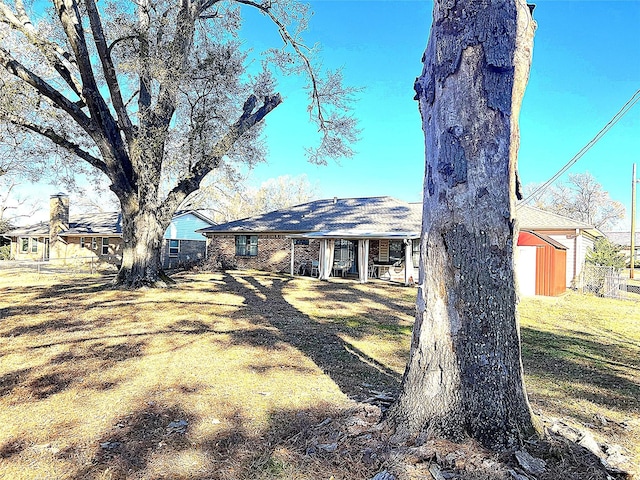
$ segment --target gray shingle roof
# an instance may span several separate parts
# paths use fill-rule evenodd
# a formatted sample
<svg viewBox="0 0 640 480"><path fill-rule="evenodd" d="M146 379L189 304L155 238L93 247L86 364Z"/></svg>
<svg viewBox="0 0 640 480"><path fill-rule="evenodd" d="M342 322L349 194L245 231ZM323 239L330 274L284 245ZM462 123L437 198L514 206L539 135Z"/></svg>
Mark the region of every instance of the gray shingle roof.
<svg viewBox="0 0 640 480"><path fill-rule="evenodd" d="M388 196L378 197L327 199L314 201L292 207L213 226L200 230L204 233L295 233L328 231L391 232L421 232L422 203L406 203ZM567 217L526 205L518 205L516 212L520 228L526 230L583 229L592 233L597 232L593 226Z"/></svg>
<svg viewBox="0 0 640 480"><path fill-rule="evenodd" d="M604 232L605 235L610 242L617 245L626 247L630 247L631 241L631 234L630 230L625 232ZM635 232L635 246L640 248L640 232Z"/></svg>
<svg viewBox="0 0 640 480"><path fill-rule="evenodd" d="M282 209L243 219L209 227L198 231L206 233L261 233L265 232L296 233L325 231L356 230L369 233L380 232L421 232L422 204L407 203L390 197L366 197L364 198L350 198L318 200L288 208Z"/></svg>
<svg viewBox="0 0 640 480"><path fill-rule="evenodd" d="M97 234L111 234L122 235L121 214L118 212L108 212L106 213L98 213L78 215L71 217L69 228L64 234L68 235Z"/></svg>
<svg viewBox="0 0 640 480"><path fill-rule="evenodd" d="M532 206L520 204L516 208L516 215L521 229L533 230L568 229L582 229L593 230L593 226L583 222L574 220L568 217L543 210Z"/></svg>
<svg viewBox="0 0 640 480"><path fill-rule="evenodd" d="M108 212L104 213L95 213L72 215L70 217L69 229L60 233L62 235L121 235L122 231L121 224L121 215L117 212ZM41 222L35 225L21 227L8 232L4 235L9 236L49 236L49 222Z"/></svg>

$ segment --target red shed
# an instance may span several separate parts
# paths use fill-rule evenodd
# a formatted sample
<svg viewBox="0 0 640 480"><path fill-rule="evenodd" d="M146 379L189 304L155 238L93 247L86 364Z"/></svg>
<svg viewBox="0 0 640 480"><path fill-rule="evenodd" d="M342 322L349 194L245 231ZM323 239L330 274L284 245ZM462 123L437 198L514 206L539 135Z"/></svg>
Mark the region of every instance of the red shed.
<svg viewBox="0 0 640 480"><path fill-rule="evenodd" d="M521 231L517 242L519 253L517 272L520 290L523 295L531 295L558 296L566 290L566 247L548 236L530 231Z"/></svg>

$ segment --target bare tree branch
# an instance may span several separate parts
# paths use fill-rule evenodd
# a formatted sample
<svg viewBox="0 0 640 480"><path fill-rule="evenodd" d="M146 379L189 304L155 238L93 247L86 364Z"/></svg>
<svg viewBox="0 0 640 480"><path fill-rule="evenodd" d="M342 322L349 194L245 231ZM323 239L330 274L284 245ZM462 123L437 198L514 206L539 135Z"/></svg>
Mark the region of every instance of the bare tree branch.
<svg viewBox="0 0 640 480"><path fill-rule="evenodd" d="M47 138L57 145L76 155L104 173L108 175L108 168L105 162L84 150L77 144L71 141L63 135L55 131L51 128L38 125L12 115L6 118L15 125L29 130L42 136Z"/></svg>
<svg viewBox="0 0 640 480"><path fill-rule="evenodd" d="M242 115L229 129L227 133L214 145L210 154L193 165L187 176L180 181L169 193L163 205L162 210L166 210L165 215L181 204L188 195L199 188L200 183L206 175L219 166L222 159L229 151L235 142L263 119L282 102L281 96L278 94L265 97L261 107L253 112L257 99L253 94L245 101Z"/></svg>
<svg viewBox="0 0 640 480"><path fill-rule="evenodd" d="M40 50L47 60L74 92L78 97L82 99L82 86L79 80L70 72L73 68L71 55L55 43L41 37L38 34L26 13L22 1L17 1L16 6L19 14L18 18L4 3L0 3L0 21L21 32L34 46Z"/></svg>
<svg viewBox="0 0 640 480"><path fill-rule="evenodd" d="M5 68L8 72L24 81L35 89L41 94L51 100L55 105L63 110L67 113L84 129L89 132L92 124L90 119L80 108L77 104L71 101L65 96L40 77L22 65L21 63L14 59L8 51L0 46L0 65Z"/></svg>
<svg viewBox="0 0 640 480"><path fill-rule="evenodd" d="M123 100L115 68L110 56L110 50L107 46L103 28L99 13L94 0L85 0L88 15L93 34L94 41L102 65L106 83L110 93L112 102L118 118L120 126L126 137L128 142L133 141L133 132L132 123L127 113Z"/></svg>

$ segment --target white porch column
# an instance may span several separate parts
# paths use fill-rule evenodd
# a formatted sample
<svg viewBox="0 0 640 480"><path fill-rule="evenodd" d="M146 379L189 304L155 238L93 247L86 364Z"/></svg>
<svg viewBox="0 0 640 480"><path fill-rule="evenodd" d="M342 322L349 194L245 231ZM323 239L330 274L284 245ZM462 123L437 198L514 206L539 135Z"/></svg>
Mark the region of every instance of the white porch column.
<svg viewBox="0 0 640 480"><path fill-rule="evenodd" d="M369 239L365 239L363 240L359 240L358 251L358 267L359 279L360 283L367 283L368 279L368 271L369 243Z"/></svg>
<svg viewBox="0 0 640 480"><path fill-rule="evenodd" d="M323 279L324 275L324 269L325 261L327 246L327 241L326 239L322 239L320 243L319 257L318 264L318 277L319 279Z"/></svg>
<svg viewBox="0 0 640 480"><path fill-rule="evenodd" d="M332 239L323 239L321 244L319 262L319 279L324 280L328 280L332 272L334 255L334 249L335 241Z"/></svg>
<svg viewBox="0 0 640 480"><path fill-rule="evenodd" d="M290 272L291 276L294 276L294 252L295 248L294 247L295 243L294 239L291 239L291 249L290 268Z"/></svg>
<svg viewBox="0 0 640 480"><path fill-rule="evenodd" d="M415 284L414 268L413 265L412 252L412 239L404 239L405 247L405 285Z"/></svg>

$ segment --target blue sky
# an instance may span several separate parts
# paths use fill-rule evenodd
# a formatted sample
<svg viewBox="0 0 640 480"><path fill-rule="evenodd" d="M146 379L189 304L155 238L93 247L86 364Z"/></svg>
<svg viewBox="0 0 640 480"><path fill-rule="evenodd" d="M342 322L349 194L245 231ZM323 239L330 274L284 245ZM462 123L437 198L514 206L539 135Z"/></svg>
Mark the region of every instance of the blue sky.
<svg viewBox="0 0 640 480"><path fill-rule="evenodd" d="M355 157L323 166L309 165L304 158L304 149L317 141L315 127L308 122L303 78L285 78L280 81L279 90L286 100L267 117L265 131L269 148L268 162L255 167L251 180L257 187L264 180L282 175L307 175L321 197L341 197L390 195L408 201L420 201L424 168L424 139L412 85L422 69L421 58L428 38L432 5L430 1L315 0L310 2L315 13L305 36L309 44L321 42L324 66L331 69L342 67L346 83L364 88L354 111L363 131ZM610 119L640 86L640 0L618 1L570 1L538 0L534 14L538 27L535 39L532 71L521 114L521 142L519 170L523 184L546 181L579 151ZM629 211L632 162L640 163L640 105L636 105L612 130L571 169L569 173L591 172L615 200L623 202ZM268 21L253 13L245 23L247 48L254 47L254 53L280 43L277 32ZM43 193L45 205L49 194L64 188L60 186L30 187Z"/></svg>
<svg viewBox="0 0 640 480"><path fill-rule="evenodd" d="M256 168L253 178L258 181L272 176L306 174L312 182L317 182L322 197L391 195L409 201L420 201L424 167L424 144L420 118L412 89L414 80L421 72L421 57L428 38L432 3L419 1L321 1L310 2L315 12L307 38L322 42L325 66L332 68L342 66L348 83L365 87L355 110L363 131L355 158L319 167L306 164L303 158L304 146L313 141L313 128L305 124L304 96L299 90L302 83L290 80L281 84L286 101L268 117L266 130L270 148L269 163ZM561 1L539 0L534 13L538 26L535 39L533 66L521 113L521 142L519 169L523 184L545 182L590 141L640 86L640 1ZM623 202L629 211L632 162L640 163L640 104L635 107L567 173L592 173L615 200Z"/></svg>

